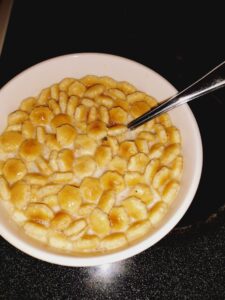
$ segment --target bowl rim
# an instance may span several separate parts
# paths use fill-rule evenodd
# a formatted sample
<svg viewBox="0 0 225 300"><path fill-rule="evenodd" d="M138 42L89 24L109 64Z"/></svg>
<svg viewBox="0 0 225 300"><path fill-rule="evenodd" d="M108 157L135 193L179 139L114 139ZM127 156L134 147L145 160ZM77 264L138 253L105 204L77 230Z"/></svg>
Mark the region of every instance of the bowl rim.
<svg viewBox="0 0 225 300"><path fill-rule="evenodd" d="M107 263L112 263L126 259L139 253L154 245L171 231L181 219L186 212L193 200L198 187L201 176L203 161L203 152L201 136L197 122L191 110L187 104L184 105L189 113L197 138L198 144L197 151L198 163L195 170L187 196L177 210L166 223L158 228L156 232L135 244L128 247L112 253L104 253L100 256L78 257L59 253L50 253L36 247L28 243L11 233L9 229L0 222L0 235L12 245L18 249L31 256L44 261L59 265L75 267L82 267L95 266ZM38 63L22 71L7 82L0 90L0 94L6 90L8 86L18 79L26 73L31 70L42 67L46 63L71 57L80 57L91 56L112 58L122 60L134 65L148 72L151 71L157 77L167 85L176 93L177 91L173 85L158 73L150 68L138 62L124 57L105 53L85 52L83 53L73 53L54 57Z"/></svg>

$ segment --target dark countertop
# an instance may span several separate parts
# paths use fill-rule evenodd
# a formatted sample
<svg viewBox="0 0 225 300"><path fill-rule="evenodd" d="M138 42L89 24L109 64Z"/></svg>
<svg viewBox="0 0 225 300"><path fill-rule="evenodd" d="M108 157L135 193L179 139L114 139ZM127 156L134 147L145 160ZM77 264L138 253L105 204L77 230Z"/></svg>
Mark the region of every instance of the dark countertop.
<svg viewBox="0 0 225 300"><path fill-rule="evenodd" d="M34 259L20 252L3 240L0 243L0 255L4 258L1 263L0 283L1 299L130 299L224 299L224 268L225 226L218 221L217 225L213 228L207 224L204 229L195 228L185 233L174 231L152 248L134 257L118 263L89 268L71 268L53 265Z"/></svg>
<svg viewBox="0 0 225 300"><path fill-rule="evenodd" d="M201 182L193 202L187 213L173 231L157 244L139 255L121 262L92 268L71 268L53 265L38 260L24 254L0 237L0 299L206 299L225 299L225 225L224 192L223 185L224 177L220 175L225 165L225 145L221 142L224 125L225 95L224 89L191 104L191 108L195 115L202 135L204 152L204 164ZM124 56L149 66L166 78L180 90L202 75L224 59L225 43L220 37L223 33L224 23L220 15L220 7L215 13L211 7L210 15L206 9L200 19L198 13L185 16L178 13L180 8L172 13L166 10L150 10L143 4L121 2L118 6L114 3L105 4L80 2L66 1L57 3L50 1L16 1L14 5L0 62L0 87L20 72L32 65L48 58L64 54L82 52L103 52ZM212 23L210 16L216 13L217 17ZM159 28L159 22L163 22L165 26Z"/></svg>

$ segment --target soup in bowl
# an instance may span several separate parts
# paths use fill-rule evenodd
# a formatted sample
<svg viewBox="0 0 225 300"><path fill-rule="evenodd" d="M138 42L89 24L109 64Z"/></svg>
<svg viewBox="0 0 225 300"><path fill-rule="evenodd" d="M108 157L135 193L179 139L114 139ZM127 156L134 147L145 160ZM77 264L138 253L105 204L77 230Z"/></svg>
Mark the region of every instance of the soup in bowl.
<svg viewBox="0 0 225 300"><path fill-rule="evenodd" d="M0 95L3 117L1 126L0 147L1 152L0 179L1 212L2 216L0 227L2 236L21 250L38 258L54 263L72 266L81 266L96 265L120 260L136 254L152 245L169 232L185 212L192 200L199 181L202 163L202 151L199 131L191 111L186 105L168 114L164 114L132 131L126 128L127 123L156 106L157 102L169 97L176 91L167 82L154 72L139 64L119 57L101 54L79 54L59 57L39 64L23 72L8 83L2 90ZM192 145L192 152L188 151Z"/></svg>

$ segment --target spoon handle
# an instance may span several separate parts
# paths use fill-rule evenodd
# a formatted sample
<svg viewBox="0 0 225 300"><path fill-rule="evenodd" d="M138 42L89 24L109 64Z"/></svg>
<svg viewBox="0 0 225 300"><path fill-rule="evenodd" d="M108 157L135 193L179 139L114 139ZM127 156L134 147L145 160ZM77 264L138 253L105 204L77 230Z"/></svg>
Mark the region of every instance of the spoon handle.
<svg viewBox="0 0 225 300"><path fill-rule="evenodd" d="M128 128L133 129L154 118L155 117L160 115L178 106L188 102L196 98L198 98L217 89L221 88L225 86L225 61L224 61L208 73L192 84L182 91L160 104L155 108L147 112L141 116L131 122L127 126Z"/></svg>

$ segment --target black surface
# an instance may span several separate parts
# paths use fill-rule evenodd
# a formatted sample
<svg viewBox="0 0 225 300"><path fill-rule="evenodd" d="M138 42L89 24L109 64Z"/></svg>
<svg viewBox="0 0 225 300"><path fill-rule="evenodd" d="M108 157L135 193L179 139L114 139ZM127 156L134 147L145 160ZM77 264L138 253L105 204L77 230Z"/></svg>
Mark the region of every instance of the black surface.
<svg viewBox="0 0 225 300"><path fill-rule="evenodd" d="M224 210L220 207L224 206L224 177L220 175L225 165L223 136L225 105L225 90L215 93L191 104L191 108L195 115L201 131L204 151L204 163L202 180L192 205L175 230L155 246L134 258L107 267L89 268L69 268L51 265L27 256L14 248L1 238L0 243L0 299L153 299L225 299L225 274L224 267L225 237ZM217 6L216 12L211 8L209 15L205 9L201 16L198 12L190 14L184 7L176 7L176 12L163 6L158 10L148 8L144 3L114 3L59 1L16 1L14 6L2 55L0 59L0 86L27 67L46 59L63 54L79 52L100 52L116 54L133 59L150 67L166 78L179 90L185 87L224 59L225 45L223 38L224 21L220 14L221 9ZM216 19L212 21L212 15L216 15Z"/></svg>

